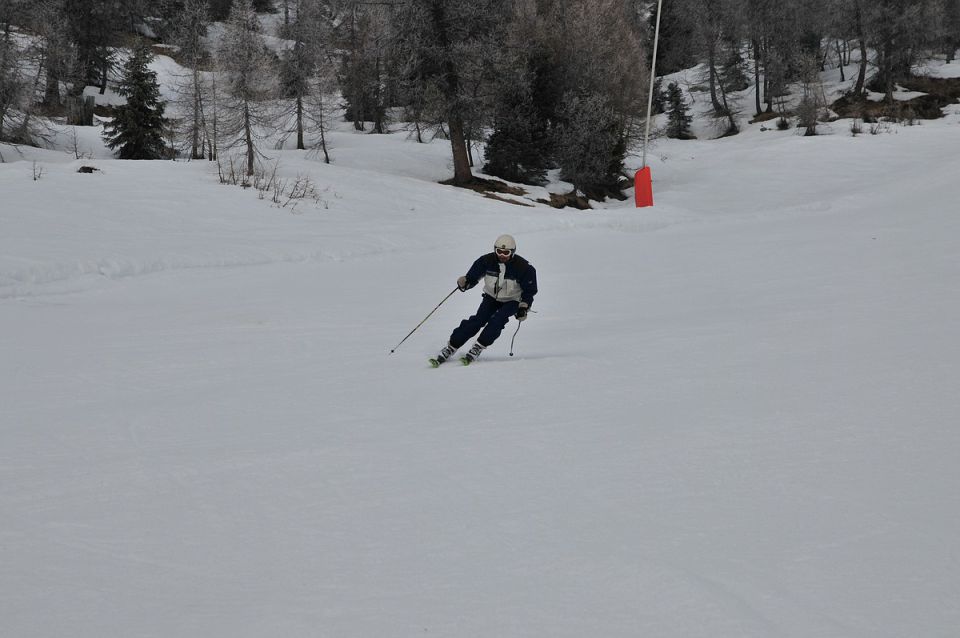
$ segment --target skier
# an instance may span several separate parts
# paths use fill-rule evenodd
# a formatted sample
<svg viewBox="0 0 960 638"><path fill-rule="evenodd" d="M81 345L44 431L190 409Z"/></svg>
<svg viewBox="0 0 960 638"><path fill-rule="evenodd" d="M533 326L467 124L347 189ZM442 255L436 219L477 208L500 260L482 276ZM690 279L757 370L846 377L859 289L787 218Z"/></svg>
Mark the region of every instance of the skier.
<svg viewBox="0 0 960 638"><path fill-rule="evenodd" d="M480 333L475 343L461 360L464 365L471 363L498 338L512 314L520 322L525 320L537 291L536 269L524 258L516 254L516 242L511 235L502 235L496 239L493 252L481 256L473 263L468 272L456 280L459 291L465 291L475 286L483 277L484 289L481 303L474 315L462 321L452 333L447 344L431 362L434 367L438 366L449 358L472 337Z"/></svg>

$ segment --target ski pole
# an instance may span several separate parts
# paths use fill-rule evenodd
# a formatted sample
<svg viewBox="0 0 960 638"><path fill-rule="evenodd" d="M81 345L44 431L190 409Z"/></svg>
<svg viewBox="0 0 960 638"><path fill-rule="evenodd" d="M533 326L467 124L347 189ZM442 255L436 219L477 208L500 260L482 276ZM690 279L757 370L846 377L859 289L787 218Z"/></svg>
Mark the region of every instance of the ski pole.
<svg viewBox="0 0 960 638"><path fill-rule="evenodd" d="M511 345L510 349L509 356L514 356L514 341L519 330L523 323L518 321L517 329L516 330L511 340Z"/></svg>
<svg viewBox="0 0 960 638"><path fill-rule="evenodd" d="M511 340L511 344L509 356L514 356L514 341L521 326L523 322L518 322L517 328ZM528 310L528 313L536 313L537 311L532 310Z"/></svg>
<svg viewBox="0 0 960 638"><path fill-rule="evenodd" d="M440 306L456 292L460 289L456 287L421 321L413 330L412 329L408 335L390 351L391 355L398 348L418 329L425 323Z"/></svg>

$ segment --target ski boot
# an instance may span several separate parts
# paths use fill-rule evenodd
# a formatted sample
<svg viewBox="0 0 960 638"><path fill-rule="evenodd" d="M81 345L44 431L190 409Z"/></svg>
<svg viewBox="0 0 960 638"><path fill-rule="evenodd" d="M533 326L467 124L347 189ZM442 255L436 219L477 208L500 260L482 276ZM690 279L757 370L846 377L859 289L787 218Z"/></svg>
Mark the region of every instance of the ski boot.
<svg viewBox="0 0 960 638"><path fill-rule="evenodd" d="M431 366L435 368L437 367L453 355L458 350L448 343L447 345L443 347L437 357L429 359Z"/></svg>
<svg viewBox="0 0 960 638"><path fill-rule="evenodd" d="M483 345L477 342L470 349L465 356L461 357L460 361L464 366L468 365L477 359L485 348Z"/></svg>

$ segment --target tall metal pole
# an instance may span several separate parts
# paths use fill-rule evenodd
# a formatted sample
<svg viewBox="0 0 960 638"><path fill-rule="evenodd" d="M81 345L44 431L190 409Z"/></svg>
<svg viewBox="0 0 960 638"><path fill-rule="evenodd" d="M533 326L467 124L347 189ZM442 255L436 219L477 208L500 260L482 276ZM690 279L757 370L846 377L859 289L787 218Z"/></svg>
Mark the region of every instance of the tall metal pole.
<svg viewBox="0 0 960 638"><path fill-rule="evenodd" d="M646 167L647 148L649 137L653 96L659 35L662 4L662 0L658 0L654 44L652 54L652 58L650 78L650 85L648 97L647 114L645 131L643 149L642 167Z"/></svg>

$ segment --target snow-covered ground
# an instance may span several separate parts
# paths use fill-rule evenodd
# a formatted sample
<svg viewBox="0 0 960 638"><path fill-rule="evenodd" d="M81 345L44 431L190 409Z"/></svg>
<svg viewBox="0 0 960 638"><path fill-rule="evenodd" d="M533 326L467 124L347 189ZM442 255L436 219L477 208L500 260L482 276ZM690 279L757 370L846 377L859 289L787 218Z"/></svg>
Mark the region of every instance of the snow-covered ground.
<svg viewBox="0 0 960 638"><path fill-rule="evenodd" d="M218 181L210 163L111 161L90 129L79 132L92 158L4 147L0 187L0 635L21 637L489 636L948 638L960 628L960 250L960 114L855 139L840 122L830 136L808 138L753 126L724 141L660 141L651 156L657 206L640 211L620 202L591 212L515 206L435 183L450 174L448 144L416 145L401 132L387 137L335 132L332 166L293 151L274 152L283 175L309 175L321 197L289 211ZM426 361L480 300L477 290L455 295L393 355L387 353L454 287L455 279L505 231L539 270L541 292L508 357L514 322L476 366L428 368Z"/></svg>

